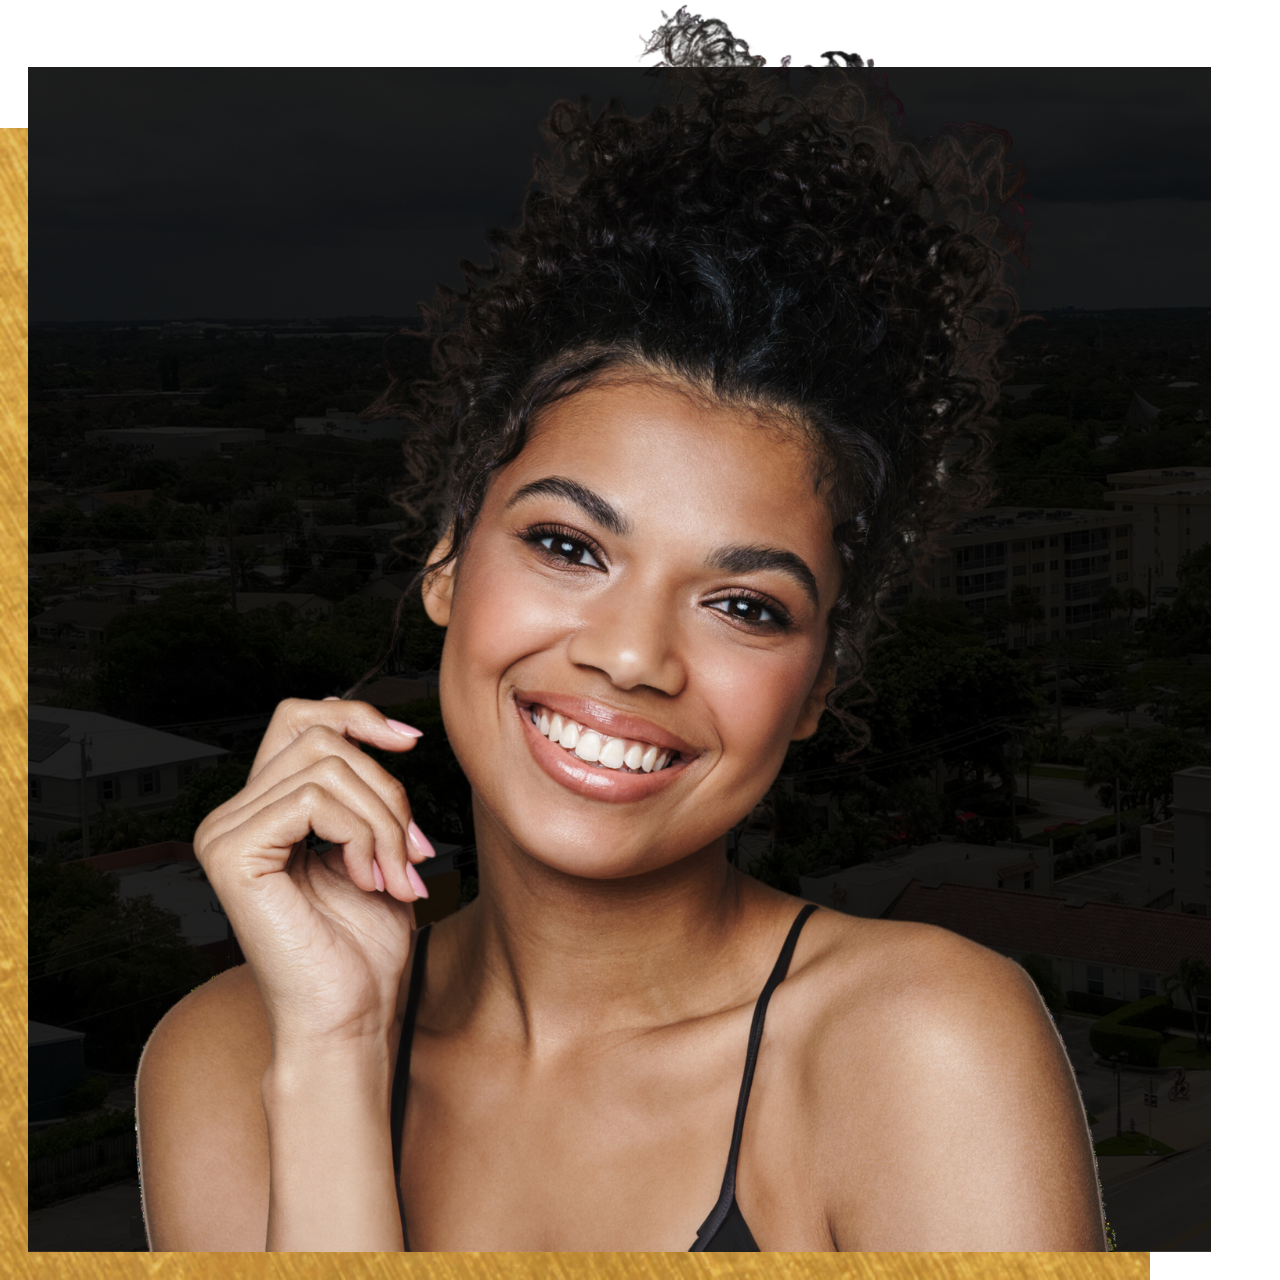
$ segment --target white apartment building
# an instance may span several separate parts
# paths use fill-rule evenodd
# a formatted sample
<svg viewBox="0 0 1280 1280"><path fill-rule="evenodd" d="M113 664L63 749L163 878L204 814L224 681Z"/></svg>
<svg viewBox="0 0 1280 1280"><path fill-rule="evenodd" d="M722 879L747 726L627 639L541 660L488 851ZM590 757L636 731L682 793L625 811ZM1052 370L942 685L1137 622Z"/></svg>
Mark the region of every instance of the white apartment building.
<svg viewBox="0 0 1280 1280"><path fill-rule="evenodd" d="M1133 543L1134 585L1155 603L1172 598L1178 591L1177 569L1183 557L1210 542L1211 519L1210 496L1210 467L1182 467L1109 474L1106 480L1115 488L1106 496L1115 511L1133 522Z"/></svg>
<svg viewBox="0 0 1280 1280"><path fill-rule="evenodd" d="M947 551L924 570L924 581L903 574L885 599L887 608L899 608L919 597L960 600L985 630L990 641L1014 647L1091 634L1093 625L1109 616L1099 601L1109 587L1138 586L1133 570L1133 529L1130 515L1099 510L987 508L960 520L940 542ZM983 623L997 605L1009 602L1019 587L1029 590L1043 610L1044 618L1034 622Z"/></svg>
<svg viewBox="0 0 1280 1280"><path fill-rule="evenodd" d="M1173 817L1166 822L1141 827L1141 848L1142 902L1149 907L1207 916L1210 912L1210 766L1196 766L1173 774L1174 790Z"/></svg>

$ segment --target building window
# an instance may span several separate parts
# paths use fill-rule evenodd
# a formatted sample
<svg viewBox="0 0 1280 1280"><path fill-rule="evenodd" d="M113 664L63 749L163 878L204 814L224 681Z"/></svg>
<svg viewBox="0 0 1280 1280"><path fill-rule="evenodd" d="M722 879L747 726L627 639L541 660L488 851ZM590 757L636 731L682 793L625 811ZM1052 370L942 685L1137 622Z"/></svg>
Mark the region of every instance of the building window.
<svg viewBox="0 0 1280 1280"><path fill-rule="evenodd" d="M1104 995L1104 981L1103 968L1099 966L1087 966L1086 974L1087 978L1087 990L1089 994Z"/></svg>
<svg viewBox="0 0 1280 1280"><path fill-rule="evenodd" d="M962 548L955 552L955 562L957 569L962 571L985 568L996 565L1004 565L1005 559L1006 545L1003 541Z"/></svg>
<svg viewBox="0 0 1280 1280"><path fill-rule="evenodd" d="M1056 606L1050 608L1050 617L1055 618L1059 616L1059 608ZM1058 633L1054 632L1055 636Z"/></svg>
<svg viewBox="0 0 1280 1280"><path fill-rule="evenodd" d="M1027 568L1025 564L1013 566L1013 576L1026 576Z"/></svg>
<svg viewBox="0 0 1280 1280"><path fill-rule="evenodd" d="M1153 865L1158 866L1162 865L1160 856L1153 856L1152 863L1153 861Z"/></svg>
<svg viewBox="0 0 1280 1280"><path fill-rule="evenodd" d="M120 799L119 780L114 778L99 779L98 789L100 802L107 803Z"/></svg>
<svg viewBox="0 0 1280 1280"><path fill-rule="evenodd" d="M1033 886L1033 877L1031 872L1025 872L1023 878L1023 890L1030 890Z"/></svg>
<svg viewBox="0 0 1280 1280"><path fill-rule="evenodd" d="M138 795L154 794L159 788L158 772L154 770L140 771L138 778Z"/></svg>
<svg viewBox="0 0 1280 1280"><path fill-rule="evenodd" d="M1031 550L1040 550L1044 548L1045 544L1044 538L1031 539Z"/></svg>
<svg viewBox="0 0 1280 1280"><path fill-rule="evenodd" d="M1058 594L1059 588L1059 584L1055 582L1050 584L1050 594Z"/></svg>
<svg viewBox="0 0 1280 1280"><path fill-rule="evenodd" d="M1148 973L1140 973L1138 984L1138 998L1143 999L1158 994L1158 982L1156 974Z"/></svg>
<svg viewBox="0 0 1280 1280"><path fill-rule="evenodd" d="M41 779L33 776L29 776L29 798L37 803L41 801L42 797Z"/></svg>
<svg viewBox="0 0 1280 1280"><path fill-rule="evenodd" d="M1016 540L1012 542L1012 552L1022 552L1026 550L1026 540ZM1190 513L1190 509L1188 507L1188 514Z"/></svg>
<svg viewBox="0 0 1280 1280"><path fill-rule="evenodd" d="M1031 571L1033 574L1042 573L1045 571L1045 563L1043 562L1033 562L1031 566Z"/></svg>
<svg viewBox="0 0 1280 1280"><path fill-rule="evenodd" d="M1115 552L1115 559L1118 561L1127 560L1129 553L1127 549L1120 549Z"/></svg>
<svg viewBox="0 0 1280 1280"><path fill-rule="evenodd" d="M1115 531L1117 538L1129 538L1131 531L1131 526L1126 524L1117 527ZM1128 510L1132 508L1124 508Z"/></svg>
<svg viewBox="0 0 1280 1280"><path fill-rule="evenodd" d="M1116 575L1116 583L1122 583L1127 582L1130 576L1126 573L1120 573Z"/></svg>
<svg viewBox="0 0 1280 1280"><path fill-rule="evenodd" d="M1056 547L1058 544L1058 538L1056 535L1049 538L1049 547Z"/></svg>
<svg viewBox="0 0 1280 1280"><path fill-rule="evenodd" d="M1055 571L1059 568L1059 563L1057 559L1049 561L1049 571Z"/></svg>

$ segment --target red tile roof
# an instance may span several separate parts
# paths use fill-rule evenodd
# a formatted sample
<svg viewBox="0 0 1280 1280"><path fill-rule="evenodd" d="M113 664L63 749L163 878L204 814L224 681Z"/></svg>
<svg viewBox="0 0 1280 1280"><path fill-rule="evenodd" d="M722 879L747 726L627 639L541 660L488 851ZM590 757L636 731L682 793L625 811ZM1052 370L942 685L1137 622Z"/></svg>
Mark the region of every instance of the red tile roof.
<svg viewBox="0 0 1280 1280"><path fill-rule="evenodd" d="M1162 973L1174 972L1183 957L1210 960L1210 927L1208 917L1089 901L1080 906L1068 906L1066 899L1044 895L954 884L928 887L914 878L885 912L882 918L927 923L945 928L1001 953L1031 952Z"/></svg>

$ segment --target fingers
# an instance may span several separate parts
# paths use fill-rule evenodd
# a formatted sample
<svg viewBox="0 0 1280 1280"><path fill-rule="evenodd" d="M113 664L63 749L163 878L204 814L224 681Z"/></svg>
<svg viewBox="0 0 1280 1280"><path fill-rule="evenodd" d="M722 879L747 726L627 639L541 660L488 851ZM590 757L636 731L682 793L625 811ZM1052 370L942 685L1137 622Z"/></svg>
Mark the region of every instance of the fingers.
<svg viewBox="0 0 1280 1280"><path fill-rule="evenodd" d="M225 843L239 851L239 872L250 877L283 869L294 843L313 831L319 838L340 846L350 880L364 891L385 891L400 901L411 902L427 893L410 861L410 840L400 817L391 810L381 794L344 758L330 755L294 770L237 812L222 815L204 835L208 859L215 858L223 837L234 830L237 839Z"/></svg>
<svg viewBox="0 0 1280 1280"><path fill-rule="evenodd" d="M320 701L287 698L278 705L261 743L249 775L251 781L272 759L312 726L325 726L341 736L386 750L403 751L410 749L421 735L420 731L398 721L390 720L369 703L328 698Z"/></svg>

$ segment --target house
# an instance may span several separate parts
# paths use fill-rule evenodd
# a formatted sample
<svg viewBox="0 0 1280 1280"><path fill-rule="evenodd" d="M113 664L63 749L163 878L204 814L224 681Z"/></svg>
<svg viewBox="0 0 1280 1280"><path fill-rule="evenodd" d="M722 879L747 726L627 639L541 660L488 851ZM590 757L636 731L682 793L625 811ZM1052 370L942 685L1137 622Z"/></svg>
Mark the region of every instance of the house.
<svg viewBox="0 0 1280 1280"><path fill-rule="evenodd" d="M31 853L46 853L61 832L80 828L83 817L90 821L109 804L155 812L171 806L192 770L215 767L228 754L227 750L99 713L59 707L32 705L29 709L29 846ZM83 757L80 740L86 740Z"/></svg>
<svg viewBox="0 0 1280 1280"><path fill-rule="evenodd" d="M273 609L279 604L287 604L294 608L298 613L313 618L326 617L332 612L332 602L320 596L309 593L269 592L236 592L236 607L240 614L262 609Z"/></svg>
<svg viewBox="0 0 1280 1280"><path fill-rule="evenodd" d="M39 639L47 641L66 640L74 646L99 644L103 640L106 628L115 617L130 607L128 599L118 598L98 601L83 599L66 600L36 615L31 621Z"/></svg>
<svg viewBox="0 0 1280 1280"><path fill-rule="evenodd" d="M47 1121L64 1116L66 1098L84 1079L84 1046L85 1033L42 1023L28 1021L29 1068L28 1073L28 1122Z"/></svg>
<svg viewBox="0 0 1280 1280"><path fill-rule="evenodd" d="M980 886L1023 893L1048 893L1053 883L1050 851L1044 846L1007 843L990 846L941 841L841 870L818 871L799 877L802 898L849 914L877 919L915 878L930 884L946 883Z"/></svg>
<svg viewBox="0 0 1280 1280"><path fill-rule="evenodd" d="M1031 952L1046 956L1063 991L1073 990L1129 1001L1164 992L1163 979L1176 973L1182 958L1210 960L1209 922L1207 917L1034 893L1011 894L987 887L950 883L928 884L915 877L881 915L883 919L924 923L947 929L1015 960ZM1208 1013L1208 994L1198 996L1199 1011ZM1184 994L1174 996L1177 1007L1190 1008Z"/></svg>

